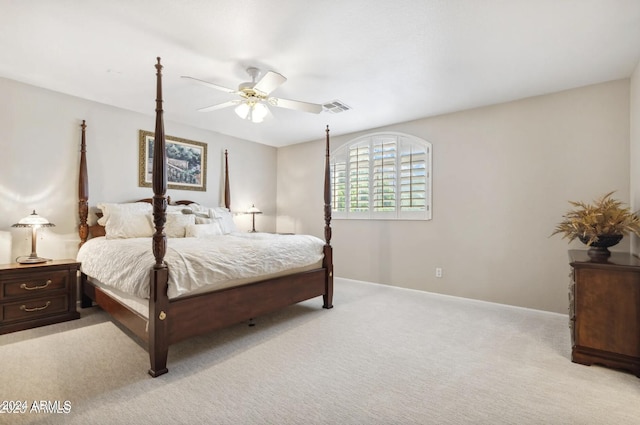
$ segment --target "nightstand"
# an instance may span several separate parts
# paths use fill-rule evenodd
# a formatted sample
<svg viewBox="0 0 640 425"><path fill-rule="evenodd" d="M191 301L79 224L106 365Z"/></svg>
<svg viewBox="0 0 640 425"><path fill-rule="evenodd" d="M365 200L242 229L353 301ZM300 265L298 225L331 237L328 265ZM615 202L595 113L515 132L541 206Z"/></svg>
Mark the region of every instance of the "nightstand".
<svg viewBox="0 0 640 425"><path fill-rule="evenodd" d="M0 334L7 333L80 318L76 308L77 274L80 264L74 260L53 260L45 263L33 264L10 264L0 265Z"/></svg>
<svg viewBox="0 0 640 425"><path fill-rule="evenodd" d="M588 256L587 251L571 250L569 254L573 271L569 294L570 306L570 325L572 344L572 362L586 365L597 364L615 368L629 370L640 378L640 259L629 253L612 252L611 256L601 261L595 261Z"/></svg>

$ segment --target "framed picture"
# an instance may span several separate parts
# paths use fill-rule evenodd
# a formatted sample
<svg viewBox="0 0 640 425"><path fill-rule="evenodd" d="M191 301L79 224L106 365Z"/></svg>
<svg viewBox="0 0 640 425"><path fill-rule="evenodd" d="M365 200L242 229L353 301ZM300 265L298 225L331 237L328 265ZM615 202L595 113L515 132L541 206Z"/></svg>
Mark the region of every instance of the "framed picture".
<svg viewBox="0 0 640 425"><path fill-rule="evenodd" d="M167 157L167 181L169 189L174 189L206 191L206 171L207 145L203 143L165 135L165 145ZM152 180L154 137L154 132L139 130L139 187L152 187Z"/></svg>

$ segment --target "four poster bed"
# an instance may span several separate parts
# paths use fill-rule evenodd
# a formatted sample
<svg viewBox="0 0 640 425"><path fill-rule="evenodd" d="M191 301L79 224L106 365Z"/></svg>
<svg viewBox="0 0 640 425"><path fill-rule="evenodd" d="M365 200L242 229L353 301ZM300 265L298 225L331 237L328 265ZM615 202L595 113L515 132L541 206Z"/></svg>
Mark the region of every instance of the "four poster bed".
<svg viewBox="0 0 640 425"><path fill-rule="evenodd" d="M167 238L168 220L177 214L168 214L167 209L172 207L166 195L167 183L165 141L162 102L162 67L159 57L156 65L157 85L155 137L153 165L153 197L134 203L143 209L146 201L153 223L151 238L109 239L109 218L106 237L94 237L105 234L100 225L88 226L88 178L86 156L85 122L83 120L79 184L80 248L78 259L83 262L81 277L82 307L89 307L94 302L147 344L150 358L149 374L154 378L167 372L168 346L180 341L253 318L311 298L323 296L323 308L332 308L333 286L333 273L330 220L331 216L329 177L329 131L327 127L324 190L324 241L311 236L295 235L291 236L260 234L256 237L245 234L230 234L197 238ZM262 270L262 274L249 278L237 275L233 281L209 288L205 280L219 278L221 266L202 267L190 284L192 288L182 288L190 273L183 273L173 260L176 255L181 258L190 256L185 250L195 246L195 250L208 250L207 259L231 248L232 244L239 244L224 274L232 275L235 268L243 269L244 264L238 264L246 253L261 266L270 262L258 255L296 257L300 249L291 247L288 254L274 254L272 248L255 255L253 244L271 247L289 244L288 238L300 237L319 257L306 262L310 264L291 266L286 270ZM137 285L137 292L124 294L104 284L99 276L92 276L96 260L89 261L88 252L96 250L111 272L129 268L142 273L149 286ZM118 246L110 255L106 248L115 242L137 245L144 244L144 253L119 255L125 250ZM225 151L225 208L228 214L230 207L228 160ZM134 265L124 266L125 257L132 257ZM189 201L177 201L176 205L195 205ZM211 268L219 275L207 275ZM283 259L275 257L274 264Z"/></svg>

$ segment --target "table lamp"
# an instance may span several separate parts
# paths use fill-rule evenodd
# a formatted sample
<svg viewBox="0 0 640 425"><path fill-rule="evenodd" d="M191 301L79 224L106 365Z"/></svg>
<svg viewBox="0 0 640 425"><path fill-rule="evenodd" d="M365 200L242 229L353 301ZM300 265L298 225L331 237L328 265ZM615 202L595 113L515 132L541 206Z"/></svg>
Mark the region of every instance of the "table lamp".
<svg viewBox="0 0 640 425"><path fill-rule="evenodd" d="M49 222L47 219L37 215L35 209L32 214L22 219L17 223L12 225L12 227L28 227L32 229L32 253L27 257L18 257L17 262L23 264L32 264L45 262L50 260L38 256L36 252L37 230L40 227L54 227L55 225Z"/></svg>
<svg viewBox="0 0 640 425"><path fill-rule="evenodd" d="M248 214L252 214L252 228L251 232L254 233L256 232L255 225L255 215L257 214L261 214L262 212L252 204L252 206L248 209L246 213Z"/></svg>

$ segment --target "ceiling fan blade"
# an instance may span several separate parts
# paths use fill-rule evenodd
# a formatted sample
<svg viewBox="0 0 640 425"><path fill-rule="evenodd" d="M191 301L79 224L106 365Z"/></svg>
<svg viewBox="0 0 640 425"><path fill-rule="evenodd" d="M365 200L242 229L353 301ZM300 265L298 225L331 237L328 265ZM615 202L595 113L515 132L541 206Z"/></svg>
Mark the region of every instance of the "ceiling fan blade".
<svg viewBox="0 0 640 425"><path fill-rule="evenodd" d="M236 105L242 102L242 100L237 99L239 100L233 100L218 104L198 109L198 112L208 112L221 109L232 106Z"/></svg>
<svg viewBox="0 0 640 425"><path fill-rule="evenodd" d="M270 97L269 102L275 106L289 109L318 114L323 111L323 106L319 104L315 104L306 102L298 101L287 99L278 98Z"/></svg>
<svg viewBox="0 0 640 425"><path fill-rule="evenodd" d="M268 71L256 84L253 89L262 93L266 95L270 94L270 93L282 84L287 81L286 77L285 77L280 74L273 71Z"/></svg>
<svg viewBox="0 0 640 425"><path fill-rule="evenodd" d="M228 88L212 83L206 81L191 77L187 76L181 76L181 78L191 80L198 83L217 90L223 91L229 93L236 93L237 91L238 90Z"/></svg>

